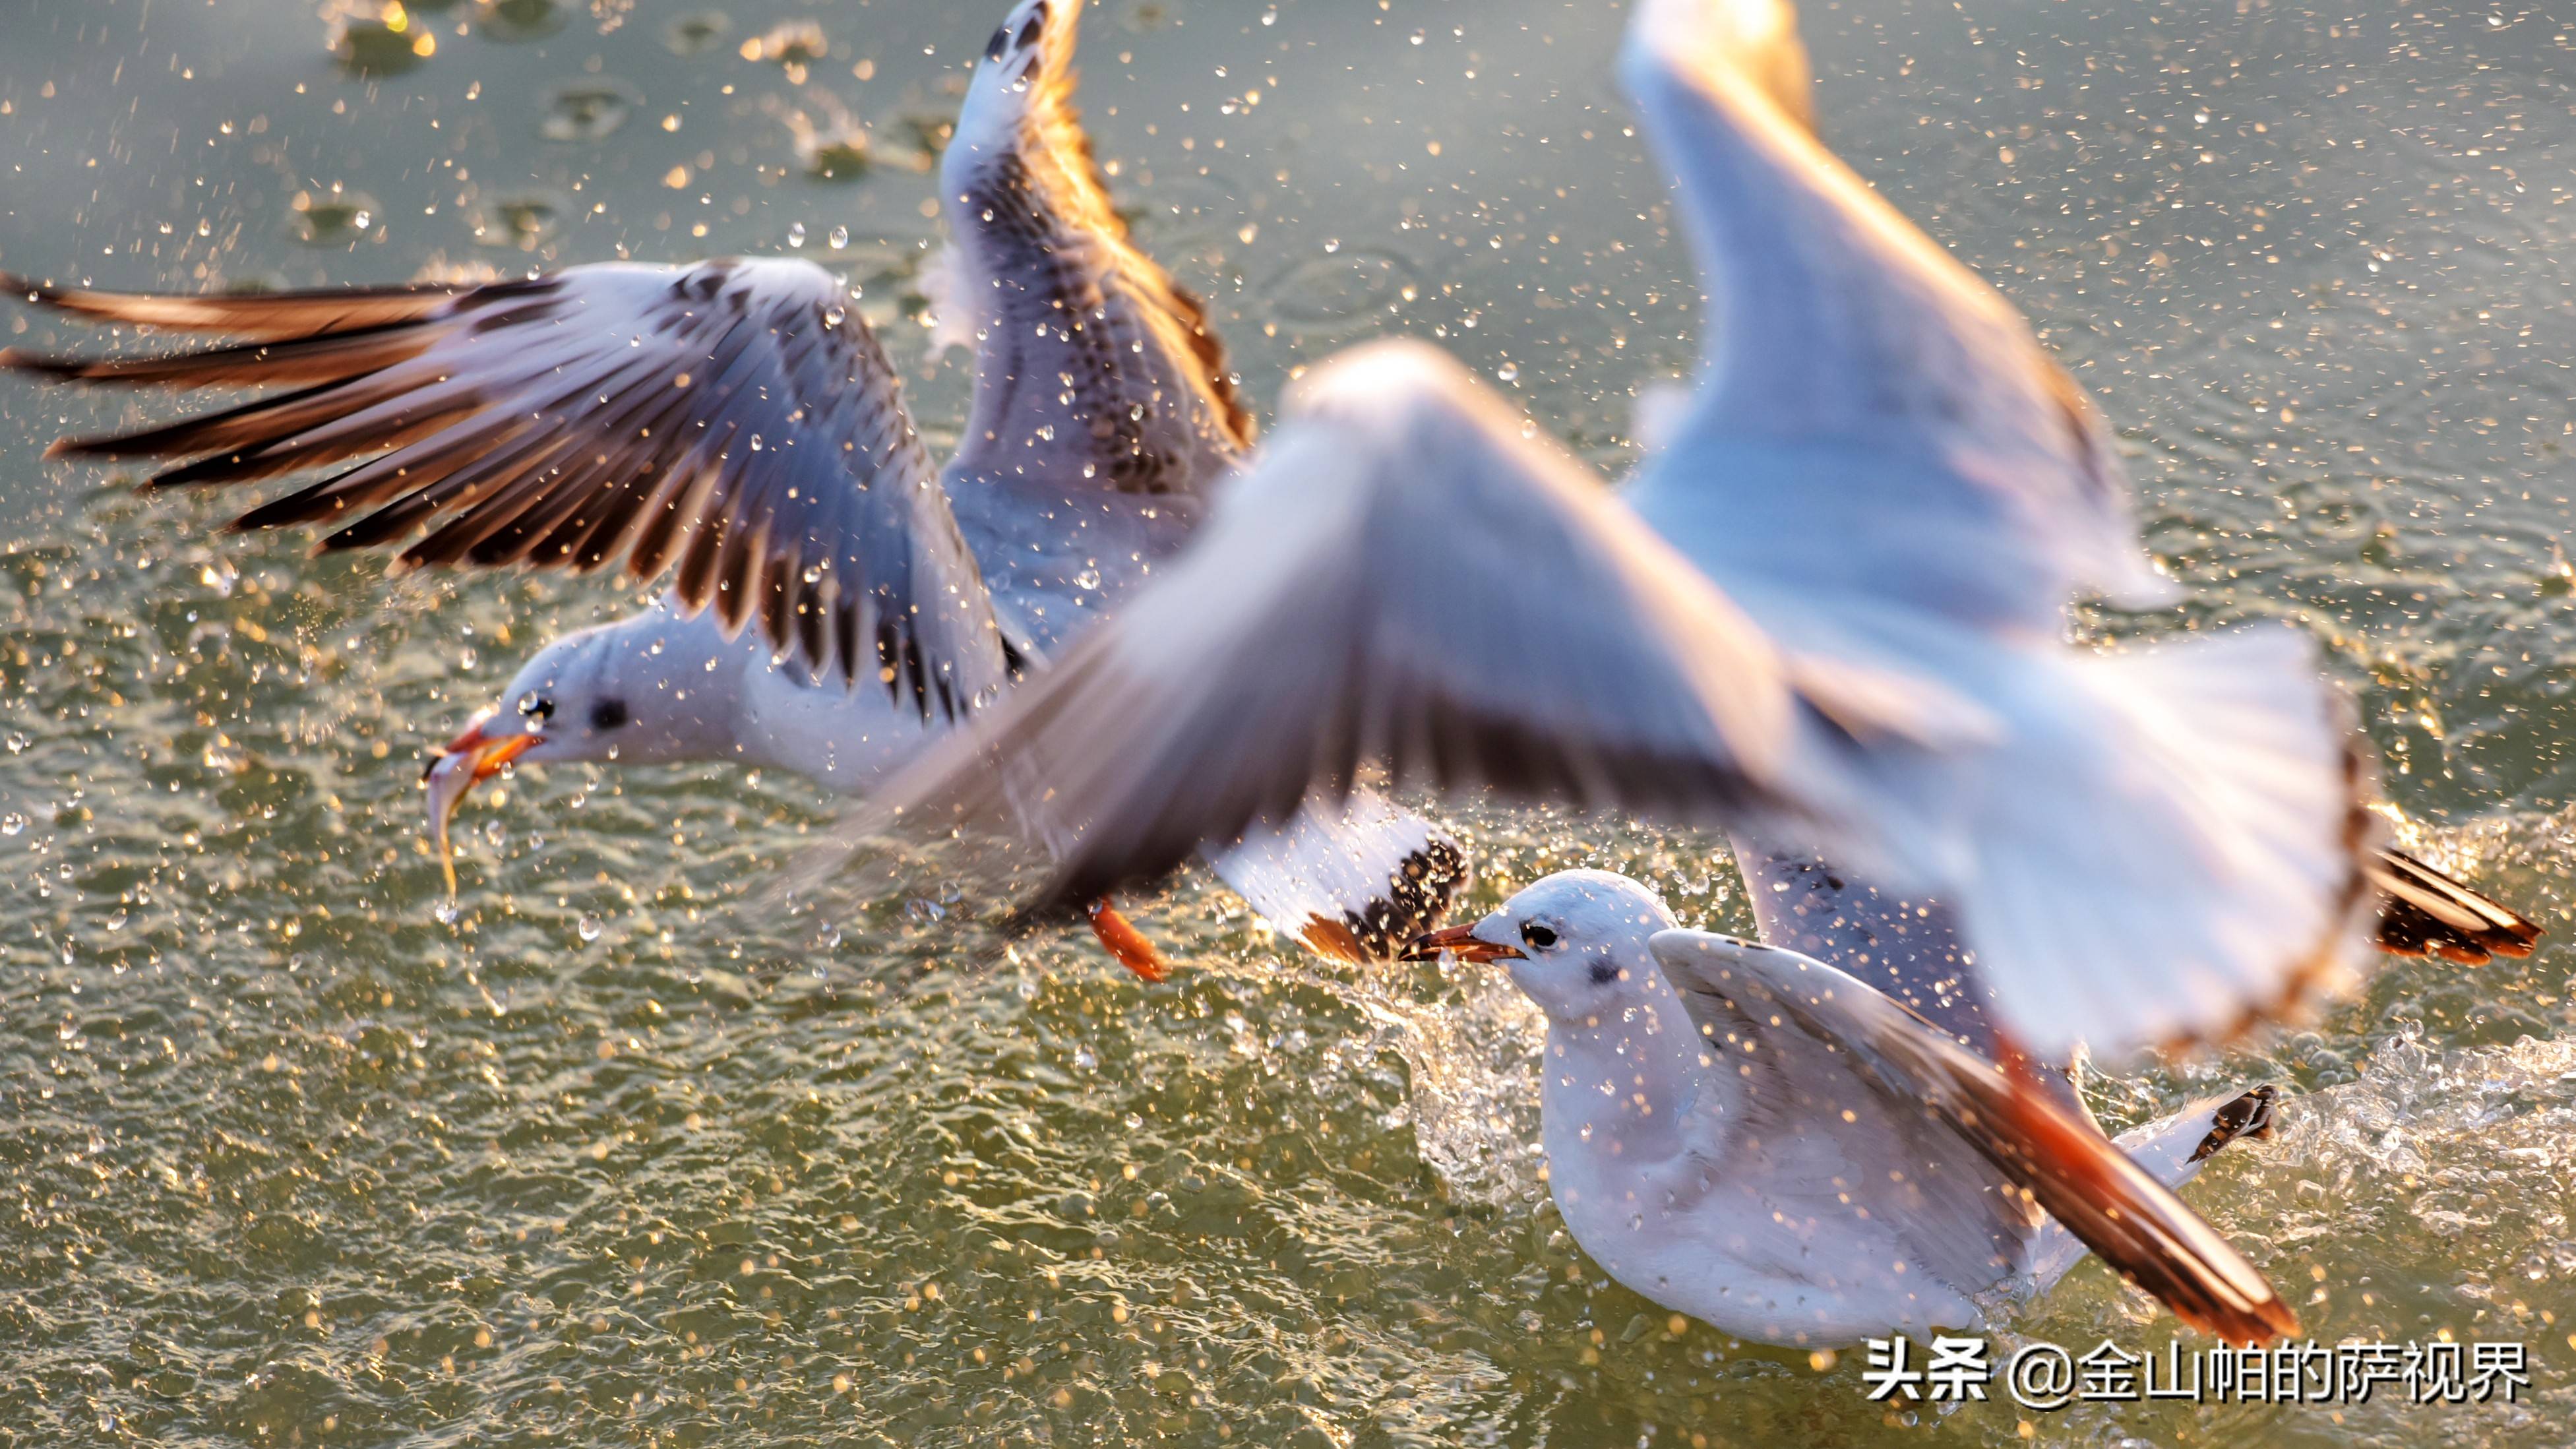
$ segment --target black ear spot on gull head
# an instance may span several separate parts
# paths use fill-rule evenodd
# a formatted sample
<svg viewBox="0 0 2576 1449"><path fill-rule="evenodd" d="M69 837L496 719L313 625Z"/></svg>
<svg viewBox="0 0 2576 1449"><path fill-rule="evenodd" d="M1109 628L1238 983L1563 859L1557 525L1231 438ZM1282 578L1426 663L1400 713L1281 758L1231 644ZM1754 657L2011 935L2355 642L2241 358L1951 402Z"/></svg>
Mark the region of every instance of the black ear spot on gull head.
<svg viewBox="0 0 2576 1449"><path fill-rule="evenodd" d="M1594 960L1588 968L1589 979L1596 984L1608 984L1620 978L1625 972L1616 963L1608 960Z"/></svg>
<svg viewBox="0 0 2576 1449"><path fill-rule="evenodd" d="M590 713L590 725L594 730L607 731L621 728L630 722L631 714L624 700L616 698L603 698L594 704Z"/></svg>

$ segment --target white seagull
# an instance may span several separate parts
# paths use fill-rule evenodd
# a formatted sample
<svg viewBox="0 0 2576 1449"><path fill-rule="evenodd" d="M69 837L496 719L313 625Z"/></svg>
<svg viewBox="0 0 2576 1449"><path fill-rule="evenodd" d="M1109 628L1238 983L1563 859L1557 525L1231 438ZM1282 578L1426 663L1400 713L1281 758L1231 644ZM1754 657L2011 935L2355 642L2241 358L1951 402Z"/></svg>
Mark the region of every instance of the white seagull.
<svg viewBox="0 0 2576 1449"><path fill-rule="evenodd" d="M1742 852L1803 880L1795 896L1755 890L1767 937L1785 922L1825 957L1678 928L1661 898L1635 880L1591 869L1558 873L1527 887L1482 921L1425 935L1412 954L1507 962L1512 980L1546 1016L1541 1108L1550 1189L1575 1240L1620 1283L1740 1338L1821 1348L1885 1333L1981 1327L1997 1310L2045 1291L2090 1248L2194 1327L2240 1344L2296 1335L2297 1320L2260 1273L2171 1192L2232 1137L2267 1133L2274 1099L2269 1087L2107 1139L2060 1075L2029 1073L2027 1091L1977 1045L1993 1041L1944 919L1805 863ZM1940 1029L1853 974L1882 978L1940 1011Z"/></svg>
<svg viewBox="0 0 2576 1449"><path fill-rule="evenodd" d="M2175 597L2138 544L2106 424L2005 301L1920 234L1811 134L1804 54L1780 0L1642 0L1624 46L1623 77L1694 237L1713 313L1699 387L1673 439L1616 495L1464 369L1422 343L1377 343L1322 365L1292 390L1285 421L1189 546L1110 621L873 796L844 839L979 825L1038 837L1050 860L1046 902L1085 901L1352 783L1371 762L1399 785L1469 788L1757 829L1949 902L2021 1045L2047 1058L2222 1036L2342 978L2375 859L2364 750L2305 639L2264 626L2107 652L2069 647L2066 604L2082 590L2141 606Z"/></svg>
<svg viewBox="0 0 2576 1449"><path fill-rule="evenodd" d="M715 260L685 267L607 263L488 285L194 297L124 295L13 283L31 299L94 318L243 340L179 355L66 360L5 353L9 366L85 382L274 389L251 403L159 428L56 443L52 455L178 460L149 486L236 485L332 466L340 471L254 509L235 528L328 522L325 550L405 544L396 565L510 565L674 577L666 597L628 619L554 640L431 766L428 798L438 839L467 789L512 762L734 760L785 768L857 794L1126 597L1200 525L1206 493L1251 447L1252 427L1200 305L1131 243L1104 190L1070 100L1079 0L1019 0L989 42L940 165L951 243L936 304L944 331L973 345L977 380L961 448L933 466L879 343L830 272L800 259ZM1456 845L1420 820L1366 796L1246 832L1210 864L1263 915L1317 950L1350 958L1382 956L1436 919L1466 872ZM1151 976L1162 968L1149 942L1109 911L1094 922L1118 959Z"/></svg>

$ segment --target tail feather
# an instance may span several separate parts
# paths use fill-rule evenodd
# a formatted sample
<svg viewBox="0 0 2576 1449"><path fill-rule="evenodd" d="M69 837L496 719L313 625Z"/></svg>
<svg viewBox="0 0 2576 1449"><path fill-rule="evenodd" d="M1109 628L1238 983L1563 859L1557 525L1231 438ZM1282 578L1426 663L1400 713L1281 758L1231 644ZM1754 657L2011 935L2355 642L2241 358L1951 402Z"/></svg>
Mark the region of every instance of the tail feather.
<svg viewBox="0 0 2576 1449"><path fill-rule="evenodd" d="M2544 933L2538 924L2413 857L2393 849L2381 849L2369 863L2367 873L2381 900L2376 936L2381 949L2402 956L2432 956L2461 964L2484 965L2498 956L2528 957Z"/></svg>
<svg viewBox="0 0 2576 1449"><path fill-rule="evenodd" d="M1320 955L1356 963L1392 960L1413 937L1434 927L1473 875L1461 846L1425 821L1393 806L1372 792L1358 789L1342 804L1313 798L1282 828L1257 822L1232 848L1204 853L1212 869L1269 922Z"/></svg>
<svg viewBox="0 0 2576 1449"><path fill-rule="evenodd" d="M2288 630L2245 630L2053 665L2024 692L2030 733L2054 745L2015 752L2015 778L1992 782L1974 886L1959 899L1969 941L2009 1023L2031 1049L2052 1058L2080 1040L2113 1061L2144 1047L2226 1038L2348 984L2378 819L2365 808L2370 775L2339 693L2319 678L2305 641Z"/></svg>

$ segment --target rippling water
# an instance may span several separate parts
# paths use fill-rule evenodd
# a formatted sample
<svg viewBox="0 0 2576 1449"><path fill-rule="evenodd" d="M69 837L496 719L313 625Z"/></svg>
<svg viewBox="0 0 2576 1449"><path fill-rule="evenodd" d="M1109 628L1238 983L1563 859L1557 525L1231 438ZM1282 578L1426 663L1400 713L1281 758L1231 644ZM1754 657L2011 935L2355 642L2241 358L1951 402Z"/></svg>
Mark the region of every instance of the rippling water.
<svg viewBox="0 0 2576 1449"><path fill-rule="evenodd" d="M383 581L377 563L304 560L301 539L215 539L216 500L146 499L37 461L43 440L116 417L113 404L0 387L0 724L0 1443L1683 1445L1895 1439L2082 1440L2567 1444L2576 1353L2576 1028L2562 947L2484 970L2401 964L2317 1026L2246 1055L2101 1089L2120 1122L2256 1077L2300 1091L2280 1142L2227 1154L2192 1196L2296 1297L2318 1338L2518 1338L2533 1344L2536 1396L2518 1408L1960 1410L1890 1418L1840 1366L1683 1331L1575 1252L1538 1189L1529 1019L1495 981L1421 968L1366 979L1281 955L1227 896L1185 880L1152 920L1189 966L1168 988L1141 989L1075 935L1004 945L936 880L846 888L815 917L781 921L745 895L831 815L810 787L724 768L529 771L476 808L457 922L418 839L417 760L551 633L630 606L604 585L529 578ZM2286 616L2322 640L2357 687L2417 843L2564 930L2576 578L2565 551L2576 308L2576 46L2565 9L2525 5L1840 0L1807 9L1827 136L1901 206L2015 297L2122 426L2155 547L2201 590L2195 617ZM497 274L565 262L789 250L851 273L935 433L955 427L965 384L928 357L912 277L933 228L925 170L998 4L344 3L14 0L0 16L0 267L120 285L298 284ZM1140 235L1206 295L1257 398L1342 343L1398 329L1441 339L1608 469L1623 466L1634 393L1686 369L1700 325L1688 263L1606 72L1619 12L1598 0L1106 0L1086 20L1083 102ZM1469 811L1486 900L1559 865L1606 864L1657 877L1690 917L1742 926L1735 881L1699 841L1555 817ZM2073 1345L2162 1342L2172 1325L2090 1266L2011 1328ZM10 314L19 345L65 341L49 320Z"/></svg>

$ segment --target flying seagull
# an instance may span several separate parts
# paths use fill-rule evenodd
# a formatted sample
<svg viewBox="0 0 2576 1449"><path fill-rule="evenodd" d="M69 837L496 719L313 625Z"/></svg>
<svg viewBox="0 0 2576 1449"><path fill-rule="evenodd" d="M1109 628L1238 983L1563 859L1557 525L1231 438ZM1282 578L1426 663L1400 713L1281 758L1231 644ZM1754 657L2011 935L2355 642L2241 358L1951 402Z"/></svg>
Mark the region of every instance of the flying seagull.
<svg viewBox="0 0 2576 1449"><path fill-rule="evenodd" d="M1591 869L1556 873L1522 890L1485 919L1425 935L1412 954L1500 962L1547 1018L1541 1091L1549 1187L1575 1240L1620 1283L1736 1336L1781 1345L1825 1348L1880 1334L1982 1326L1998 1308L2045 1291L2090 1248L2194 1327L2237 1343L2296 1335L2297 1321L2260 1272L2172 1193L2228 1140L2269 1131L2273 1089L2201 1105L2112 1141L2099 1130L2063 1075L1997 1064L1973 980L1944 921L1805 862L1740 850L1750 874L1805 868L1799 893L1753 892L1768 945L1679 928L1661 899L1636 880ZM1942 1007L1939 1028L1861 975ZM1779 945L1783 934L1820 941L1816 957Z"/></svg>
<svg viewBox="0 0 2576 1449"><path fill-rule="evenodd" d="M443 847L447 820L472 784L514 762L736 760L793 769L840 791L860 793L1131 594L1200 524L1209 491L1251 447L1253 426L1201 306L1133 243L1106 195L1070 97L1079 0L1019 0L985 49L939 171L951 241L936 305L944 329L974 349L975 390L960 449L934 467L880 344L829 271L799 259L724 259L683 266L597 264L492 284L195 297L127 295L8 282L31 299L87 318L237 339L202 351L92 359L4 354L8 365L54 378L178 389L264 387L256 400L160 427L56 443L51 456L162 461L149 487L233 486L334 469L242 515L235 529L324 524L323 550L401 546L395 566L518 566L671 578L666 596L629 618L552 641L450 745L428 773L432 825ZM1467 873L1458 845L1417 818L1364 795L1245 830L1210 862L1263 915L1319 952L1380 958L1433 921ZM1118 958L1149 976L1162 968L1149 942L1110 910L1094 921Z"/></svg>
<svg viewBox="0 0 2576 1449"><path fill-rule="evenodd" d="M1626 88L1675 185L1715 314L1696 394L1673 439L1616 495L1464 369L1422 343L1376 343L1319 366L1292 391L1287 417L1186 550L1112 619L873 796L847 835L990 825L1038 837L1050 861L1044 900L1084 901L1353 782L1371 761L1399 785L1470 788L1752 829L1949 902L2021 1046L2045 1058L2223 1036L2341 980L2359 925L2376 831L2364 751L2305 640L2286 628L2247 627L2103 653L2066 643L2066 602L2085 590L2137 607L2174 599L2137 542L2107 426L2003 299L1941 251L1815 140L1793 19L1777 0L1644 0L1623 50Z"/></svg>

